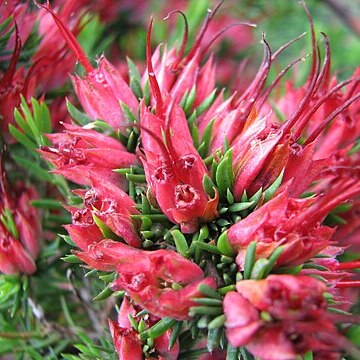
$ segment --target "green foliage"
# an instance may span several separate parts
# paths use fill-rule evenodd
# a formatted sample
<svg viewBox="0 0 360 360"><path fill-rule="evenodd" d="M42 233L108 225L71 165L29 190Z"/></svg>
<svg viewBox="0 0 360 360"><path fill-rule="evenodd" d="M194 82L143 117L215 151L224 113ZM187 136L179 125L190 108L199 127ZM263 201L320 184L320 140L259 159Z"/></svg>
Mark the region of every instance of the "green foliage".
<svg viewBox="0 0 360 360"><path fill-rule="evenodd" d="M10 123L9 130L12 136L28 149L32 151L43 145L49 145L49 140L43 135L51 132L51 123L49 110L44 102L39 102L33 98L31 100L32 109L30 109L25 98L21 95L21 101L20 110L16 109L14 111L14 118L19 128L19 129Z"/></svg>

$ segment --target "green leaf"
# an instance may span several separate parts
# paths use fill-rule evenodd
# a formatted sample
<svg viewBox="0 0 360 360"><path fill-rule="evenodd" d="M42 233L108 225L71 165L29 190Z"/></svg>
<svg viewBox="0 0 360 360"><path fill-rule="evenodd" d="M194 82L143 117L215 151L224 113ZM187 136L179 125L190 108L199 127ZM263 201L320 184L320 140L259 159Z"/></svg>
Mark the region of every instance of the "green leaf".
<svg viewBox="0 0 360 360"><path fill-rule="evenodd" d="M206 315L219 315L223 313L222 307L220 306L194 306L189 308L189 316Z"/></svg>
<svg viewBox="0 0 360 360"><path fill-rule="evenodd" d="M37 200L33 200L30 202L32 206L37 207L35 208L54 209L61 209L62 207L60 201L52 199L39 199Z"/></svg>
<svg viewBox="0 0 360 360"><path fill-rule="evenodd" d="M209 229L207 224L203 224L205 225L202 225L200 229L199 234L198 240L201 241L203 241L209 237Z"/></svg>
<svg viewBox="0 0 360 360"><path fill-rule="evenodd" d="M216 329L222 327L225 323L226 319L224 314L223 314L214 318L208 325L208 329L211 330Z"/></svg>
<svg viewBox="0 0 360 360"><path fill-rule="evenodd" d="M166 318L163 318L150 328L146 330L139 334L139 336L141 340L145 340L148 338L156 338L162 335L169 329L175 325L176 321L177 320L168 317L164 317Z"/></svg>
<svg viewBox="0 0 360 360"><path fill-rule="evenodd" d="M9 16L8 18L3 21L0 25L0 33L4 31L11 23L13 20L13 16ZM12 30L10 29L10 31L14 31Z"/></svg>
<svg viewBox="0 0 360 360"><path fill-rule="evenodd" d="M245 349L247 348L242 347L241 349L240 347L240 352L242 356L242 359L245 360L254 360L254 357Z"/></svg>
<svg viewBox="0 0 360 360"><path fill-rule="evenodd" d="M194 85L191 89L189 94L186 100L184 107L184 111L187 116L188 116L194 103L196 95L196 86Z"/></svg>
<svg viewBox="0 0 360 360"><path fill-rule="evenodd" d="M33 113L33 117L36 128L40 130L42 133L43 128L42 123L42 111L39 102L35 100L37 99L31 98L32 109Z"/></svg>
<svg viewBox="0 0 360 360"><path fill-rule="evenodd" d="M179 103L179 106L184 110L187 98L188 98L188 89L186 89Z"/></svg>
<svg viewBox="0 0 360 360"><path fill-rule="evenodd" d="M193 143L196 148L199 146L199 133L198 128L196 122L189 122L189 127L193 142Z"/></svg>
<svg viewBox="0 0 360 360"><path fill-rule="evenodd" d="M187 258L189 257L189 247L187 241L185 237L179 230L176 229L171 232L174 239L175 245L178 252L179 253L183 256Z"/></svg>
<svg viewBox="0 0 360 360"><path fill-rule="evenodd" d="M21 109L25 117L25 120L29 127L31 131L33 139L36 140L37 144L40 145L42 144L41 139L41 133L39 128L38 128L27 102L23 95L21 95ZM31 134L26 134L29 135Z"/></svg>
<svg viewBox="0 0 360 360"><path fill-rule="evenodd" d="M226 360L238 360L239 354L239 349L235 347L233 347L229 344L227 345L226 356Z"/></svg>
<svg viewBox="0 0 360 360"><path fill-rule="evenodd" d="M42 127L43 133L50 133L51 131L51 121L50 112L48 107L45 102L43 102L40 104L42 123Z"/></svg>
<svg viewBox="0 0 360 360"><path fill-rule="evenodd" d="M168 350L171 350L175 344L178 337L180 333L183 323L182 321L176 321L176 322L173 327L173 332L172 330L171 336L169 341Z"/></svg>
<svg viewBox="0 0 360 360"><path fill-rule="evenodd" d="M11 209L5 208L3 211L3 212L0 217L1 221L6 228L12 235L14 237L17 239L19 238L19 234L17 228L12 214L10 210Z"/></svg>
<svg viewBox="0 0 360 360"><path fill-rule="evenodd" d="M62 260L66 262L75 264L83 262L75 255L71 254L69 255L67 255L61 258Z"/></svg>
<svg viewBox="0 0 360 360"><path fill-rule="evenodd" d="M130 87L134 94L138 99L142 99L144 97L143 92L141 86L141 77L139 72L134 62L128 57L127 58L127 62L129 70L129 77Z"/></svg>
<svg viewBox="0 0 360 360"><path fill-rule="evenodd" d="M247 201L252 202L253 202L253 205L249 208L251 209L255 208L259 201L262 195L262 188L261 188Z"/></svg>
<svg viewBox="0 0 360 360"><path fill-rule="evenodd" d="M37 145L27 136L10 123L9 126L9 131L12 136L20 143L28 149L31 150L33 150L37 148Z"/></svg>
<svg viewBox="0 0 360 360"><path fill-rule="evenodd" d="M169 220L166 215L162 214L152 214L140 215L136 214L138 215L130 215L131 218L137 220L142 220L143 217L147 217L151 220L155 222L168 222Z"/></svg>
<svg viewBox="0 0 360 360"><path fill-rule="evenodd" d="M135 116L131 110L124 102L120 101L120 105L124 115L127 120L130 124L133 123L137 123L138 121L137 117Z"/></svg>
<svg viewBox="0 0 360 360"><path fill-rule="evenodd" d="M207 156L211 142L212 139L211 134L212 136L212 131L215 120L214 118L213 120L209 122L209 123L206 127L203 134L200 146L198 147L198 151L201 157L204 158Z"/></svg>
<svg viewBox="0 0 360 360"><path fill-rule="evenodd" d="M97 121L92 122L92 129L101 132L110 136L114 136L115 133L113 127L109 124L104 121L100 120L95 120Z"/></svg>
<svg viewBox="0 0 360 360"><path fill-rule="evenodd" d="M222 306L222 301L221 299L207 298L192 298L192 300L200 305L211 306L218 306L216 307Z"/></svg>
<svg viewBox="0 0 360 360"><path fill-rule="evenodd" d="M219 190L219 193L222 198L226 198L227 190L228 189L232 190L233 182L232 156L232 149L229 149L225 154L221 160L218 166L217 166L215 178L216 178L216 183Z"/></svg>
<svg viewBox="0 0 360 360"><path fill-rule="evenodd" d="M235 200L233 195L231 191L229 190L231 189L227 189L227 191L226 198L228 202L230 205L234 204L234 202ZM241 201L244 202L246 201Z"/></svg>
<svg viewBox="0 0 360 360"><path fill-rule="evenodd" d="M75 242L73 241L69 235L58 234L59 237L61 238L68 244L75 247L77 246Z"/></svg>
<svg viewBox="0 0 360 360"><path fill-rule="evenodd" d="M266 202L270 200L274 195L280 186L281 185L285 169L284 167L283 169L277 178L273 183L264 193L264 202Z"/></svg>
<svg viewBox="0 0 360 360"><path fill-rule="evenodd" d="M122 240L121 238L112 231L110 227L109 227L98 217L93 213L92 216L96 225L97 225L105 239L110 239L118 241Z"/></svg>
<svg viewBox="0 0 360 360"><path fill-rule="evenodd" d="M264 272L264 277L266 277L274 267L283 250L284 250L284 246L279 246L281 247L276 248L270 256L268 260L269 260L269 262Z"/></svg>
<svg viewBox="0 0 360 360"><path fill-rule="evenodd" d="M110 284L104 288L93 300L96 301L102 301L106 299L111 296L114 292L111 288L111 284Z"/></svg>
<svg viewBox="0 0 360 360"><path fill-rule="evenodd" d="M263 278L266 271L269 265L269 260L265 258L259 258L255 263L252 269L250 277L252 279L259 280Z"/></svg>
<svg viewBox="0 0 360 360"><path fill-rule="evenodd" d="M209 176L205 175L204 174L203 182L203 186L206 193L212 198L216 197L215 196L215 192L217 189L215 185Z"/></svg>
<svg viewBox="0 0 360 360"><path fill-rule="evenodd" d="M254 203L252 200L251 202L247 202L235 203L234 204L230 206L228 210L233 213L235 212L239 212L247 209L251 207Z"/></svg>
<svg viewBox="0 0 360 360"><path fill-rule="evenodd" d="M207 285L203 284L202 284L198 286L198 291L207 296L212 298L222 300L222 296L218 293L211 287Z"/></svg>
<svg viewBox="0 0 360 360"><path fill-rule="evenodd" d="M252 270L255 262L256 252L256 241L253 241L248 245L245 257L244 272L244 279L250 279Z"/></svg>
<svg viewBox="0 0 360 360"><path fill-rule="evenodd" d="M66 98L66 103L68 111L71 116L79 125L83 126L93 122L93 120L84 113L79 110Z"/></svg>
<svg viewBox="0 0 360 360"><path fill-rule="evenodd" d="M150 87L148 79L147 79L145 83L143 92L144 94L144 100L146 105L149 106L150 106L151 100L150 91Z"/></svg>
<svg viewBox="0 0 360 360"><path fill-rule="evenodd" d="M208 331L207 344L207 348L209 352L211 352L220 346L219 345L219 344L222 333L222 329L220 328L216 328Z"/></svg>
<svg viewBox="0 0 360 360"><path fill-rule="evenodd" d="M210 95L195 109L197 116L199 116L210 107L213 103L215 99L216 91L218 90L214 89Z"/></svg>
<svg viewBox="0 0 360 360"><path fill-rule="evenodd" d="M207 252L213 253L217 255L221 255L221 253L215 245L210 245L212 244L205 243L201 241L193 241L194 245L202 250L209 251Z"/></svg>
<svg viewBox="0 0 360 360"><path fill-rule="evenodd" d="M25 120L20 112L16 107L14 110L14 118L16 122L26 135L32 139L33 138L31 129L29 125Z"/></svg>
<svg viewBox="0 0 360 360"><path fill-rule="evenodd" d="M356 153L360 150L360 139L358 139L353 146L348 152L347 155L350 156Z"/></svg>
<svg viewBox="0 0 360 360"><path fill-rule="evenodd" d="M49 172L38 165L37 166L34 162L20 156L16 155L12 155L13 158L17 164L23 167L34 177L42 181L46 181L51 183L55 183L55 179L53 175L49 173Z"/></svg>
<svg viewBox="0 0 360 360"><path fill-rule="evenodd" d="M227 256L231 257L235 255L235 253L228 239L227 232L223 232L218 239L217 243L217 247L221 253Z"/></svg>
<svg viewBox="0 0 360 360"><path fill-rule="evenodd" d="M356 324L357 325L353 324L355 325L349 326L351 327L347 330L346 335L350 341L359 347L360 345L360 325Z"/></svg>

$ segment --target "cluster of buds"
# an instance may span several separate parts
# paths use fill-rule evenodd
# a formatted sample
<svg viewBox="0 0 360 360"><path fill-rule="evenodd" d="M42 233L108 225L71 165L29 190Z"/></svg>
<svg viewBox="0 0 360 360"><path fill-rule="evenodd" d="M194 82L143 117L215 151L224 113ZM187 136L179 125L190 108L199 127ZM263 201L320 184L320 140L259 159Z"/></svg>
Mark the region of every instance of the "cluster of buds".
<svg viewBox="0 0 360 360"><path fill-rule="evenodd" d="M117 320L109 320L110 331L119 359L173 359L199 356L207 352L231 359L254 356L261 360L297 359L311 352L316 359L339 358L343 352L358 353L334 323L358 322L358 318L347 315L335 317L330 311L346 302L344 288L360 286L350 270L358 268L359 262L342 263L337 257L345 251L344 242L351 248L358 237L360 226L357 216L360 192L359 119L360 78L358 69L351 78L340 83L330 76L330 45L324 34L325 56L321 63L311 16L304 5L310 23L312 44L311 69L306 83L297 89L288 81L285 94L270 97L288 70L303 59L298 59L282 70L272 83L266 85L272 65L292 41L273 53L263 36L264 57L256 75L247 87L228 93L217 90L216 64L212 56L204 61L209 47L219 34L209 38L211 25L220 5L209 11L201 30L187 53L188 27L185 15L177 11L185 20L185 30L179 50L160 46L152 54L151 43L153 19L149 26L146 45L146 70L143 75L129 60L129 81L103 54L94 68L76 39L80 24L80 16L71 27L68 20L79 5L71 2L59 12L46 5L40 5L45 27L53 20L51 41L60 38L55 51L69 66L77 60L85 70L85 74L71 76L74 90L85 113L71 112L76 125L63 123L64 131L45 135L50 143L41 147L38 152L53 166L53 172L84 188L73 190L83 206L66 205L73 222L64 226L76 247L72 252L90 271L109 272L105 294L114 296L120 307ZM33 210L26 209L28 189L11 201L3 184L0 260L0 270L5 273L35 271L34 261L38 252L38 226L29 226L38 218ZM13 77L19 49L15 48L9 71L3 78L9 82ZM39 50L39 66L48 66ZM86 117L88 124L80 127L79 116ZM47 84L50 89L59 79L52 78ZM254 25L245 23L246 30ZM65 65L60 71L70 71ZM19 48L20 35L16 39Z"/></svg>

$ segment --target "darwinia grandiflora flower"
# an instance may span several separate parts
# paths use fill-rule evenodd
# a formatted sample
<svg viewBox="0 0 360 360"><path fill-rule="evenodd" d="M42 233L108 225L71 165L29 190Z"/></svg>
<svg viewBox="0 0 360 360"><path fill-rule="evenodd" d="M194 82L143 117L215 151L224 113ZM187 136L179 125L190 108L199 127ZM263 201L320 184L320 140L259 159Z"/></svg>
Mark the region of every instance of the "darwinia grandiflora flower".
<svg viewBox="0 0 360 360"><path fill-rule="evenodd" d="M84 114L69 104L74 124L62 123L64 131L45 135L48 141L38 151L51 165L51 171L84 188L73 190L72 203L63 205L71 215L71 224L63 225L70 236L62 236L75 247L68 259L82 261L90 279L98 274L107 285L95 299L104 300L111 295L119 313L109 321L110 332L120 360L198 358L208 353L227 359L340 359L345 353L356 357L360 354L347 338L342 324L358 323L360 319L342 310L350 308L351 297L347 291L360 285L352 270L359 268L359 260L344 262L346 247L356 245L359 223L357 216L360 192L359 121L359 69L347 80L338 82L330 70L330 46L327 36L322 34L324 57L322 62L311 17L304 4L309 21L312 50L308 57L311 64L307 81L297 89L288 79L284 91L272 91L282 86L284 74L304 58L299 58L285 68L269 83L268 76L273 64L292 41L273 52L263 35L264 58L252 81L233 92L217 89L217 66L213 56L206 53L223 30L209 39L209 27L220 5L209 12L192 46L188 46L188 24L185 14L174 10L169 16L179 15L184 22L184 33L179 47L158 46L152 53L151 40L156 21L151 20L146 39L146 69L142 75L134 63L129 59L129 80L102 54L95 68L75 38L81 24L77 17L71 26L68 21L76 4L62 8L63 16L47 4L39 5L45 25L52 19L60 49L72 61L77 60L85 70L83 75L69 75ZM9 257L0 266L3 272L34 272L38 244L28 235L35 231L24 225L33 214L23 214L21 205L15 212L4 194L2 227ZM16 239L6 218L13 209L18 232ZM11 81L15 69L13 65L5 80ZM11 64L15 65L18 55L16 48ZM249 31L254 25L240 22ZM53 75L48 87L59 80ZM17 221L20 215L26 218L24 222Z"/></svg>

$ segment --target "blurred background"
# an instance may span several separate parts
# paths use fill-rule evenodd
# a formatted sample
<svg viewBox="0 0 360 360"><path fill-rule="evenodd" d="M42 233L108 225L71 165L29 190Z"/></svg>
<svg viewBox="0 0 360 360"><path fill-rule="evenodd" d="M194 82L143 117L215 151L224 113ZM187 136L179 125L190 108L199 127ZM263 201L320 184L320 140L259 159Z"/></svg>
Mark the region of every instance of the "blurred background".
<svg viewBox="0 0 360 360"><path fill-rule="evenodd" d="M306 32L305 36L286 50L277 61L268 80L270 80L284 67L296 59L305 56L311 52L310 26L304 8L298 0L276 0L272 1L260 0L225 0L212 21L206 34L203 44L209 43L226 28L229 28L215 40L209 49L207 54L214 53L219 65L218 72L219 85L232 86L238 88L244 86L248 78L254 75L262 57L261 39L263 32L273 52L287 42ZM219 2L208 0L149 1L141 0L119 2L118 12L104 14L100 13L91 19L80 34L80 41L91 58L96 58L103 50L112 62L116 62L126 72L125 56L131 57L143 71L142 63L145 57L146 28L152 15L155 20L152 39L154 47L160 43L167 43L169 47L175 44L179 48L184 28L184 22L179 14L172 14L167 20L163 20L171 11L180 10L186 14L189 27L189 36L188 49L192 44L208 10L215 7ZM360 0L308 0L306 3L312 15L319 47L323 53L323 38L320 32L324 33L329 37L332 53L332 70L341 79L348 77L360 63ZM296 66L295 71L287 76L295 76L296 83L301 84L306 77L310 63L309 57L302 66ZM238 24L243 22L257 24L256 28Z"/></svg>

